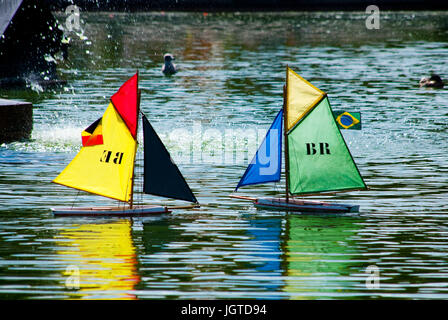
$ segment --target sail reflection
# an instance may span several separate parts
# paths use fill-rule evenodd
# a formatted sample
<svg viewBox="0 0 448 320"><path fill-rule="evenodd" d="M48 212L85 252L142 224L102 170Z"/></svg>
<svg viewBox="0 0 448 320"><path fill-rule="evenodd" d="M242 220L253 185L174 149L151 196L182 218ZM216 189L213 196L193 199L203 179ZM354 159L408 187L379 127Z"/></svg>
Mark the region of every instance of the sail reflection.
<svg viewBox="0 0 448 320"><path fill-rule="evenodd" d="M273 216L269 217L263 217L249 220L250 224L247 234L251 237L252 247L255 251L251 254L253 257L253 265L259 278L258 283L259 289L266 292L270 292L269 299L281 299L281 288L285 286L285 282L281 279L282 271L282 254L281 250L283 225L282 224L283 218Z"/></svg>
<svg viewBox="0 0 448 320"><path fill-rule="evenodd" d="M67 272L67 270L79 270L79 288L70 288L70 298L105 299L135 299L136 297L132 292L136 285L141 281L137 271L137 260L131 234L131 220L123 219L110 222L102 221L91 223L76 224L61 230L58 237L58 244L62 249L57 252L67 264L67 268L63 274L66 280L74 275Z"/></svg>
<svg viewBox="0 0 448 320"><path fill-rule="evenodd" d="M328 298L341 296L359 283L359 279L350 276L350 270L357 269L357 253L354 237L358 228L356 223L357 219L349 216L341 217L306 215L288 215L285 233L286 237L284 252L286 283L284 291L289 293L291 299L311 299L324 296Z"/></svg>

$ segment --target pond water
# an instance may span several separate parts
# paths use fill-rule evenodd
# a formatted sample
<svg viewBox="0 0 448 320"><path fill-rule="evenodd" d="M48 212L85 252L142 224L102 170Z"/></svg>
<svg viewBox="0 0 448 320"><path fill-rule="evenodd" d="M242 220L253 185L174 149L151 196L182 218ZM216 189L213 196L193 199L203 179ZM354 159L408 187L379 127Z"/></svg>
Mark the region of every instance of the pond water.
<svg viewBox="0 0 448 320"><path fill-rule="evenodd" d="M60 299L75 298L105 299L361 299L366 298L447 299L448 292L448 91L418 88L419 79L434 72L446 77L448 69L444 59L448 54L448 12L382 12L380 30L368 30L365 26L366 15L362 12L262 13L81 13L81 31L68 33L72 40L68 60L58 62L59 76L68 82L63 88L43 91L36 83L26 90L0 90L1 97L33 102L34 108L34 127L31 140L0 145L0 298L5 299ZM343 135L370 190L336 194L318 198L360 204L360 213L341 216L299 215L255 209L250 203L229 198L265 132L281 107L286 65L327 93L334 109L362 112L362 130L342 130ZM50 183L80 150L80 132L104 113L110 97L138 69L140 74L141 107L166 145L202 206L198 209L174 211L171 215L147 218L54 218L49 209L57 206L114 204L117 202ZM276 183L242 188L239 193L256 197L281 194L284 184ZM180 70L175 76L165 77L161 72L163 53L174 54ZM177 201L144 195L137 199L144 203L183 204ZM63 13L55 13L63 24L66 18Z"/></svg>

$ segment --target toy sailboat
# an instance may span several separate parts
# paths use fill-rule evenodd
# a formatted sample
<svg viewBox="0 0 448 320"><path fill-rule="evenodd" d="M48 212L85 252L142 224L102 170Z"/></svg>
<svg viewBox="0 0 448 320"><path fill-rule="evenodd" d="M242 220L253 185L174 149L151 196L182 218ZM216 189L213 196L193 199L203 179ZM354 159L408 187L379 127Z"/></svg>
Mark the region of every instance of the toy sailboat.
<svg viewBox="0 0 448 320"><path fill-rule="evenodd" d="M286 74L286 85L284 89L284 103L267 133L255 156L247 168L235 190L243 186L263 183L280 181L282 163L282 136L285 141L284 155L285 159L285 166L286 194L285 198L255 198L232 194L230 197L253 201L256 208L306 212L338 213L353 212L359 211L359 205L354 205L297 199L292 196L299 195L315 195L330 192L361 190L367 189L334 118L327 94L314 86L287 67Z"/></svg>
<svg viewBox="0 0 448 320"><path fill-rule="evenodd" d="M138 73L136 73L112 96L108 107L102 117L94 122L82 132L82 142L83 146L79 152L69 164L53 181L58 184L121 201L124 205L106 207L71 207L50 209L56 215L72 215L95 216L99 215L114 216L127 216L169 213L170 209L187 208L198 206L197 200L178 168L173 162L167 150L146 117L140 110L140 92L138 88ZM134 170L138 143L137 138L138 121L140 112L142 116L144 149L144 170L143 193L193 202L195 205L187 206L169 207L157 205L134 205Z"/></svg>

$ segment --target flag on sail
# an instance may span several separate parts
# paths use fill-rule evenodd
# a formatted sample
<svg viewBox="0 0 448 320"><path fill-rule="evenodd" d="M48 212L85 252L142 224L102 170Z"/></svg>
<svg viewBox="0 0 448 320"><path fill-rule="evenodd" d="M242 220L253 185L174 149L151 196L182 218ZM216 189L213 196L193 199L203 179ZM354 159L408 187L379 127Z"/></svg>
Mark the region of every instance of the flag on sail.
<svg viewBox="0 0 448 320"><path fill-rule="evenodd" d="M328 97L325 97L301 120L299 124L290 131L288 135L289 165L289 189L292 194L316 193L328 191L345 190L365 189L366 186L356 166L339 129L334 118L329 102Z"/></svg>
<svg viewBox="0 0 448 320"><path fill-rule="evenodd" d="M178 168L171 158L169 153L148 120L145 115L142 115L144 143L144 178L143 189L144 193L188 201L196 203L198 202Z"/></svg>
<svg viewBox="0 0 448 320"><path fill-rule="evenodd" d="M338 127L344 129L361 130L361 113L359 112L350 112L350 113L346 111L333 111L333 114L338 125Z"/></svg>
<svg viewBox="0 0 448 320"><path fill-rule="evenodd" d="M137 73L123 84L117 92L111 97L111 101L115 107L117 111L124 121L133 137L136 139L137 127L138 112L136 107L138 102L138 73Z"/></svg>
<svg viewBox="0 0 448 320"><path fill-rule="evenodd" d="M134 165L136 145L137 142L131 134L126 124L111 102L93 133L95 133L98 129L100 122L103 140L103 144L99 144L88 146L84 146L75 157L53 182L70 187L107 197L127 202L130 200L132 191L132 177ZM137 108L136 104L133 108Z"/></svg>
<svg viewBox="0 0 448 320"><path fill-rule="evenodd" d="M280 110L266 135L257 152L239 182L235 190L242 186L270 182L275 182L280 180L281 174L282 128L283 110Z"/></svg>
<svg viewBox="0 0 448 320"><path fill-rule="evenodd" d="M102 121L101 123L102 118L99 118L81 133L82 139L82 145L85 146L92 146L96 145L103 144L102 125Z"/></svg>
<svg viewBox="0 0 448 320"><path fill-rule="evenodd" d="M286 94L286 116L287 122L285 130L288 132L325 96L325 92L317 88L288 67L287 70L287 76L286 81L287 85Z"/></svg>

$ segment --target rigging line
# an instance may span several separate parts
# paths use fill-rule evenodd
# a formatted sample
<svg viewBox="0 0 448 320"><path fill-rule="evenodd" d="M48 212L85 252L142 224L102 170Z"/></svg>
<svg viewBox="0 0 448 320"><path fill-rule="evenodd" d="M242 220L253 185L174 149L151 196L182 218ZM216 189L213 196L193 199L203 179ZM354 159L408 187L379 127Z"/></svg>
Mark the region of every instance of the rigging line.
<svg viewBox="0 0 448 320"><path fill-rule="evenodd" d="M144 152L145 148L144 143L144 139L143 126L142 124L140 128L139 128L141 133L141 137L138 150L141 152L137 152L138 163L137 170L139 175L137 180L139 184L138 188L139 192L139 198L141 206L143 203L143 199L144 193L143 194L144 181ZM141 108L139 108L139 121L143 121L143 115L144 115Z"/></svg>
<svg viewBox="0 0 448 320"><path fill-rule="evenodd" d="M139 140L136 156L135 168L137 172L138 176L135 182L138 185L137 190L139 190L139 198L140 204L143 204L143 199L144 191L143 193L144 185L144 178L145 180L144 173L145 175L144 166L144 157L145 147L143 123L143 118L145 115L141 107L139 105L138 112L138 116L137 114L138 121L142 121L142 125L138 128L141 133L141 139L137 139Z"/></svg>
<svg viewBox="0 0 448 320"><path fill-rule="evenodd" d="M126 193L129 194L130 192L130 198L129 202L123 202L124 206L123 207L125 208L127 203L131 209L133 205L134 188L135 172L135 171L138 147L139 147L138 141L136 141L135 148L135 152L133 162L133 166L130 177L129 178L127 181L126 189ZM137 131L136 134L137 136Z"/></svg>
<svg viewBox="0 0 448 320"><path fill-rule="evenodd" d="M80 191L81 190L77 189L77 193L74 200L73 200L71 208L72 210L74 207L75 202L76 202L79 195Z"/></svg>
<svg viewBox="0 0 448 320"><path fill-rule="evenodd" d="M138 202L139 204L143 204L143 192L141 192L143 189L143 176L144 172L142 166L142 162L143 156L142 152L137 152L136 158L136 178L138 179L135 179L137 188L134 188L134 190L139 190L138 195ZM137 148L139 149L141 150L141 148Z"/></svg>
<svg viewBox="0 0 448 320"><path fill-rule="evenodd" d="M279 186L279 182L274 182L274 191L277 196L280 192Z"/></svg>
<svg viewBox="0 0 448 320"><path fill-rule="evenodd" d="M292 157L293 157L294 161L294 163L298 163L299 161L298 156L297 154L293 154ZM300 178L301 176L301 168L300 166L296 166L297 174ZM301 186L301 182L300 179L297 179L299 185L300 184ZM289 155L290 156L291 158L291 155ZM292 196L294 196L293 194Z"/></svg>

